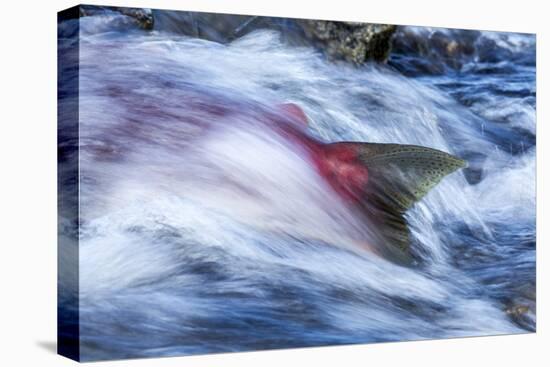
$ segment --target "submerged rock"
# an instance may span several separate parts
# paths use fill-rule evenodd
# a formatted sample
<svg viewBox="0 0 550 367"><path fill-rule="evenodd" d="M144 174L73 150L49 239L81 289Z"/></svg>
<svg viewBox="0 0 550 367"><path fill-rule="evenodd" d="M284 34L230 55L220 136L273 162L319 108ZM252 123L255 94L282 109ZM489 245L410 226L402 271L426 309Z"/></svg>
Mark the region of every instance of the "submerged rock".
<svg viewBox="0 0 550 367"><path fill-rule="evenodd" d="M505 312L515 324L527 330L531 331L535 331L536 327L534 322L535 318L534 305L524 304L511 304L506 307Z"/></svg>
<svg viewBox="0 0 550 367"><path fill-rule="evenodd" d="M475 55L476 49L476 43L481 34L479 31L465 30L441 29L434 29L427 27L400 27L395 34L393 41L393 51L392 58L398 61L397 63L398 69L406 74L442 74L449 68L453 70L460 70L465 62L471 61Z"/></svg>
<svg viewBox="0 0 550 367"><path fill-rule="evenodd" d="M382 62L386 60L391 50L392 37L397 28L395 25L373 24L368 23L342 22L319 20L297 20L297 22L304 30L306 36L313 41L314 45L324 50L329 57L335 59L342 59L355 64L362 64L370 60Z"/></svg>
<svg viewBox="0 0 550 367"><path fill-rule="evenodd" d="M515 289L516 297L507 302L504 310L510 319L519 326L527 330L532 331L536 331L536 287L534 283L527 283L520 286Z"/></svg>
<svg viewBox="0 0 550 367"><path fill-rule="evenodd" d="M533 61L524 50L528 48L536 49L534 40L518 37L508 37L509 32L495 32L472 30L406 26L401 26L395 33L393 40L393 46L390 64L405 74L411 76L430 74L435 75L443 74L448 71L461 71L466 64L474 65L476 72L480 73L497 72L510 73L503 65L487 67L487 63L513 62L525 65L532 65Z"/></svg>
<svg viewBox="0 0 550 367"><path fill-rule="evenodd" d="M255 16L222 14L197 12L175 11L153 10L153 15L155 19L155 29L157 30L177 33L221 43L228 43L254 30L261 29L276 29L280 25L272 18Z"/></svg>

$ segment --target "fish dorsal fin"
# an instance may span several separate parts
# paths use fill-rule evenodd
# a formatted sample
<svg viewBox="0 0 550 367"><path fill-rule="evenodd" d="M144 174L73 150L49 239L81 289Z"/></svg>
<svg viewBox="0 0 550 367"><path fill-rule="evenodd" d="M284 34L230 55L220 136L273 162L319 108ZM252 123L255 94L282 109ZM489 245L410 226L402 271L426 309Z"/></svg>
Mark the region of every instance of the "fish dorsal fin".
<svg viewBox="0 0 550 367"><path fill-rule="evenodd" d="M466 162L445 152L425 147L412 145L367 143L336 143L331 145L331 150L340 148L353 149L356 155L356 162L368 169L368 181L363 190L360 205L367 214L369 219L378 228L386 249L395 258L409 257L409 230L404 216L407 210L420 200L436 185L446 176L458 169L466 166Z"/></svg>

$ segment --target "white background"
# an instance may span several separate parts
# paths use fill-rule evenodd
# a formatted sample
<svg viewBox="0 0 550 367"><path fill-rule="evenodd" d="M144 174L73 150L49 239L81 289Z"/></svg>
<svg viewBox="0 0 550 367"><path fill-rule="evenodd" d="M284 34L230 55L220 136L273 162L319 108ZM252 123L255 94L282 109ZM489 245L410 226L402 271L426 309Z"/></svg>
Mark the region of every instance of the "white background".
<svg viewBox="0 0 550 367"><path fill-rule="evenodd" d="M1 77L0 132L0 250L0 366L64 366L75 363L55 354L56 318L56 12L78 3L72 1L50 0L31 5L28 1L9 0L2 3L0 24L2 28L0 48ZM548 215L544 215L548 202L548 171L544 169L548 153L549 43L549 12L544 6L545 1L486 1L454 0L450 1L392 0L350 1L247 0L109 1L105 3L93 1L89 3L187 10L197 10L262 15L272 15L310 18L530 32L537 33L537 110L538 198L537 279L538 333L529 335L473 338L420 342L410 342L217 355L98 363L93 366L241 366L357 366L376 365L435 366L494 365L499 366L550 365L547 282L549 278L548 247Z"/></svg>

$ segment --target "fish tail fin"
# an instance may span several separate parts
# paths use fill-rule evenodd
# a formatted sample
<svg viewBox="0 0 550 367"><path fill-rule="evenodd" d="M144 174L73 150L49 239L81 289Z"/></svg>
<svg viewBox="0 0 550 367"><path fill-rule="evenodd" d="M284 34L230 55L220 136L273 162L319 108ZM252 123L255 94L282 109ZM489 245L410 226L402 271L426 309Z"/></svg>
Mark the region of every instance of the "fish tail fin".
<svg viewBox="0 0 550 367"><path fill-rule="evenodd" d="M442 151L426 147L411 145L368 143L334 143L327 146L329 152L353 149L356 162L368 170L368 181L361 191L359 203L368 217L380 230L381 239L386 245L381 247L395 258L410 258L409 243L409 230L405 215L406 211L422 198L447 175L468 165L465 161Z"/></svg>

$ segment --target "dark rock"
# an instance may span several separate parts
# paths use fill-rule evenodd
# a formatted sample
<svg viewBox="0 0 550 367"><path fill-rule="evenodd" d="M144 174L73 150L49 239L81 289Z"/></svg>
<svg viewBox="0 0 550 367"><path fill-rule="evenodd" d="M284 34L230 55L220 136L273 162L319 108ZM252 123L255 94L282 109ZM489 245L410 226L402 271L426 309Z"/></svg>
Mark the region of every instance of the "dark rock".
<svg viewBox="0 0 550 367"><path fill-rule="evenodd" d="M355 64L362 64L370 60L382 62L386 60L391 50L392 36L398 27L394 25L373 24L367 23L341 22L318 20L297 20L297 22L303 29L307 37L313 41L314 45L325 51L328 56L333 59L342 59Z"/></svg>
<svg viewBox="0 0 550 367"><path fill-rule="evenodd" d="M154 20L152 12L150 9L137 8L115 7L114 10L119 12L124 15L128 16L135 19L140 26L145 29L149 30L153 29L154 24Z"/></svg>
<svg viewBox="0 0 550 367"><path fill-rule="evenodd" d="M79 7L79 16L81 17L97 15L104 14L108 12L118 13L126 16L133 19L136 25L144 29L148 30L152 30L154 25L154 20L152 11L150 9L138 8L121 7L101 6L97 6L83 5Z"/></svg>

